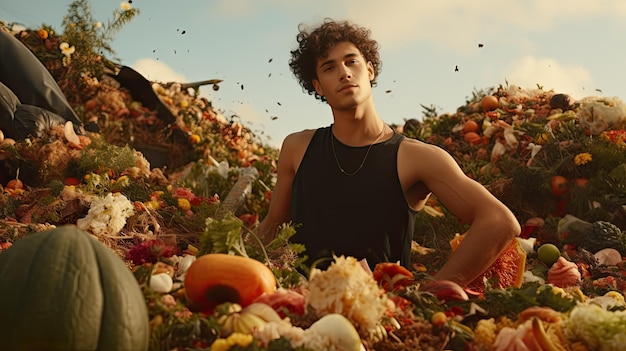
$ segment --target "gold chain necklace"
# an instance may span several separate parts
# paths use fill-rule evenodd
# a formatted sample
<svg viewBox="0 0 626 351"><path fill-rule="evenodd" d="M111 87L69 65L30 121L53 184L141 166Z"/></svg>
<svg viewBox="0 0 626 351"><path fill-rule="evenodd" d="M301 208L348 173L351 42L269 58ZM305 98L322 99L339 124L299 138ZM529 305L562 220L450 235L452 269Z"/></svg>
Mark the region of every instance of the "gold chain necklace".
<svg viewBox="0 0 626 351"><path fill-rule="evenodd" d="M364 157L359 167L353 172L348 172L341 166L335 151L334 140L335 138L333 134L331 129L331 146L334 157L337 165L339 169L343 174L348 176L352 176L356 174L361 170L364 165L366 160L373 145L377 143L384 133L386 125L387 124L383 124L381 131L375 141L371 144L370 144Z"/></svg>

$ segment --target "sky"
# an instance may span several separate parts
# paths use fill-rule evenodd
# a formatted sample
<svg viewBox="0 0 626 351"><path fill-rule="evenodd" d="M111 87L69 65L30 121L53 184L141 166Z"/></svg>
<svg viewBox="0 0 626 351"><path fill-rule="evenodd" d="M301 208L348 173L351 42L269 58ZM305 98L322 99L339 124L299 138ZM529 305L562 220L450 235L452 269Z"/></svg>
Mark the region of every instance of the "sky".
<svg viewBox="0 0 626 351"><path fill-rule="evenodd" d="M453 113L477 92L507 84L532 89L539 87L570 95L575 99L591 96L626 98L626 0L475 0L471 1L453 0L314 0L132 0L131 5L141 12L116 33L111 45L120 64L131 67L153 82L191 82L213 79L223 79L218 92L206 85L199 90L225 117L239 120L267 144L278 147L289 133L332 124L330 108L302 90L289 69L290 50L294 49L299 23L313 28L327 17L339 20L345 19L371 29L373 38L379 42L382 67L373 95L378 113L386 123L402 125L407 119L424 117L424 107L435 108L438 114ZM62 32L62 20L73 0L0 0L0 20L34 29L45 23ZM121 0L92 0L92 18L105 24L113 20L113 12L120 9Z"/></svg>

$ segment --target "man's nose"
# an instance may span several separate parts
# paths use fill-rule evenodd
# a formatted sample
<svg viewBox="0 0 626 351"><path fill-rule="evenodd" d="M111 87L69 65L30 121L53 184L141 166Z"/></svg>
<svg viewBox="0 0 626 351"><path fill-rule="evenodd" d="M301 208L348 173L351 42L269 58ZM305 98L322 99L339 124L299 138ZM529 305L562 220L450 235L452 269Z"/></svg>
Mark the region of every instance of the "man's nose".
<svg viewBox="0 0 626 351"><path fill-rule="evenodd" d="M350 70L347 66L343 65L341 65L340 68L340 75L341 79L344 79L351 78L352 75Z"/></svg>

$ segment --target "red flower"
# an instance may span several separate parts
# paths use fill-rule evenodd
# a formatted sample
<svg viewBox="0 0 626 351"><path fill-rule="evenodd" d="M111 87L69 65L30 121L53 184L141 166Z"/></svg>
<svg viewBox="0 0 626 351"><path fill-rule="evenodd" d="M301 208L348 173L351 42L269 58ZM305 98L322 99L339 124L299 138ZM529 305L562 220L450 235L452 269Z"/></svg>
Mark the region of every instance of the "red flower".
<svg viewBox="0 0 626 351"><path fill-rule="evenodd" d="M151 239L136 245L131 248L126 255L126 259L131 261L134 265L140 265L146 263L154 263L158 262L160 258L168 258L178 253L179 249L175 246L169 245L158 239Z"/></svg>

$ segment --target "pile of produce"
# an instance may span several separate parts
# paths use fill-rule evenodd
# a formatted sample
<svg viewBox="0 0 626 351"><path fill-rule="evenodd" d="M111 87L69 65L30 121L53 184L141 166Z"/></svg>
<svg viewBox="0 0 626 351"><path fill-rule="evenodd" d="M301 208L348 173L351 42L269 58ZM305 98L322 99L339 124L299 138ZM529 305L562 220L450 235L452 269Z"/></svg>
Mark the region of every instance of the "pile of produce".
<svg viewBox="0 0 626 351"><path fill-rule="evenodd" d="M442 114L424 105L424 117L393 126L402 134L446 148L468 175L482 184L513 211L523 230L488 271L465 289L439 282L437 294L419 291L462 241L467 228L433 197L419 215L414 234L413 265L410 270L393 263L378 264L372 273L353 257L337 257L327 270L303 266L305 247L289 242L297 227L286 223L272 242L264 244L254 235L254 228L267 212L272 190L278 151L268 146L236 118L227 117L190 84L150 82L150 88L167 112L142 99L118 77L121 66L105 56L108 38L92 22L87 1L78 0L71 4L62 34L47 26L29 29L6 23L0 27L26 46L52 76L81 123L51 123L48 128L22 139L0 134L0 336L9 345L63 349L226 350L621 350L626 343L626 143L626 105L617 97L587 97L576 101L563 92L505 84L475 92L453 113ZM140 13L124 3L107 29L115 29ZM209 82L219 89L219 80Z"/></svg>

